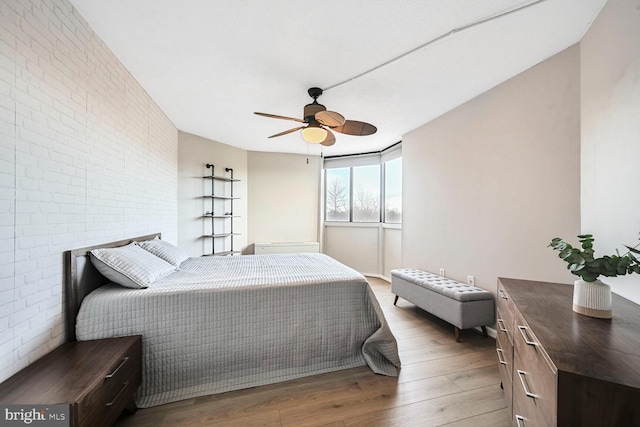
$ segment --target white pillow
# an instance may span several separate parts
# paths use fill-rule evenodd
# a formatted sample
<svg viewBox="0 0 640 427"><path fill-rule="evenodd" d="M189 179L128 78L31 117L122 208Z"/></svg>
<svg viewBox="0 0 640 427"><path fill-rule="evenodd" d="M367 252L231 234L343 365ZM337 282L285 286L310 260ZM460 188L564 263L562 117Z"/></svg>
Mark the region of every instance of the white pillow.
<svg viewBox="0 0 640 427"><path fill-rule="evenodd" d="M134 242L140 247L156 256L177 267L183 262L189 258L187 253L175 246L165 241L155 238L156 239L138 242Z"/></svg>
<svg viewBox="0 0 640 427"><path fill-rule="evenodd" d="M99 272L112 282L116 283L129 288L140 289L146 288L155 281L158 280L176 270L175 266L131 243L130 245L114 248L95 249L90 252L90 259Z"/></svg>

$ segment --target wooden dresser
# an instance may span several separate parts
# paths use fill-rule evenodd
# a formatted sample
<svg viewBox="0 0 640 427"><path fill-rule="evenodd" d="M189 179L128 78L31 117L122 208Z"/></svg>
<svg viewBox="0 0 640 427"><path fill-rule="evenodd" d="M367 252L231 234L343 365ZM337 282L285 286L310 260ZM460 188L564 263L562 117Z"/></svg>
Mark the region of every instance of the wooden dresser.
<svg viewBox="0 0 640 427"><path fill-rule="evenodd" d="M125 408L134 411L133 397L141 382L141 335L125 337L75 342L67 342L0 384L0 403L26 405L64 404L69 405L70 426L92 427L111 426Z"/></svg>
<svg viewBox="0 0 640 427"><path fill-rule="evenodd" d="M613 319L608 320L591 318L572 312L573 285L498 278L497 313L498 333L496 343L501 377L506 399L512 412L513 425L521 427L542 426L600 426L640 426L640 306L615 294L613 296Z"/></svg>

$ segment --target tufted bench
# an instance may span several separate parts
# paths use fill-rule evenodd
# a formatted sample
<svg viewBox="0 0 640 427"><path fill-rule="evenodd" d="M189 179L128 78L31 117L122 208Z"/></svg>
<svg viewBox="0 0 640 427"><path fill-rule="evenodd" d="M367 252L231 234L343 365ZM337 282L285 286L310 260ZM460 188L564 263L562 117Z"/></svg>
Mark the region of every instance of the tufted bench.
<svg viewBox="0 0 640 427"><path fill-rule="evenodd" d="M391 290L396 296L393 304L396 305L398 298L402 297L426 311L454 325L456 342L460 342L460 330L481 326L483 334L487 336L486 325L493 324L495 312L493 294L483 289L468 285L437 275L417 269L396 269L391 271Z"/></svg>

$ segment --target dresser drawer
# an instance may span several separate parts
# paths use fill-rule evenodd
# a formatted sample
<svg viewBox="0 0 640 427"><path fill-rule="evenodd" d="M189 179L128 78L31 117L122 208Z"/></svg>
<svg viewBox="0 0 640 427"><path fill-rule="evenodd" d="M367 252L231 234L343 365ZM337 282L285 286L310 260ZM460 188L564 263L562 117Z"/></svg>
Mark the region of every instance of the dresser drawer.
<svg viewBox="0 0 640 427"><path fill-rule="evenodd" d="M614 319L606 321L572 312L573 286L560 283L551 283L499 277L497 299L498 315L506 326L510 325L507 319L511 307L517 321L513 323L514 359L512 382L513 411L512 426L572 426L587 427L618 426L640 426L640 314L640 306L613 293ZM498 347L506 348L502 334L497 335Z"/></svg>
<svg viewBox="0 0 640 427"><path fill-rule="evenodd" d="M500 367L504 369L504 371L510 379L512 379L513 363L513 346L510 342L507 336L504 332L498 332L496 338L496 350Z"/></svg>
<svg viewBox="0 0 640 427"><path fill-rule="evenodd" d="M516 427L532 427L541 425L545 424L536 423L536 421L530 417L518 402L514 402L514 405L512 413L512 425Z"/></svg>
<svg viewBox="0 0 640 427"><path fill-rule="evenodd" d="M499 371L501 379L502 387L504 391L506 401L510 410L513 410L512 393L512 378L513 356L513 349L512 344L508 342L505 334L501 335L497 335L496 344L496 349L499 365ZM504 343L506 339L507 344Z"/></svg>
<svg viewBox="0 0 640 427"><path fill-rule="evenodd" d="M508 329L501 327L504 317L499 309L497 312L498 328L496 335L496 344L498 355L499 363L508 370L510 378L512 377L513 351L513 343L508 334Z"/></svg>
<svg viewBox="0 0 640 427"><path fill-rule="evenodd" d="M515 347L513 377L513 387L514 417L516 414L516 407L525 420L525 425L540 426L555 426L557 415L556 403L557 385L557 373L555 367L550 363L542 347L533 333L518 315L516 319Z"/></svg>
<svg viewBox="0 0 640 427"><path fill-rule="evenodd" d="M498 283L497 304L497 330L498 334L503 334L507 336L510 344L513 345L515 324L515 309L512 301L507 292L500 283Z"/></svg>

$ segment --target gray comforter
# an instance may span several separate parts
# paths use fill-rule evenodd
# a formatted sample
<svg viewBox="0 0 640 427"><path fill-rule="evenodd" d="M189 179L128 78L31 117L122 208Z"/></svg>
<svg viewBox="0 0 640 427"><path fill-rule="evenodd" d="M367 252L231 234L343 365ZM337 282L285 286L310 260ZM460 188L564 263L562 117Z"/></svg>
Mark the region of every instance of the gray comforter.
<svg viewBox="0 0 640 427"><path fill-rule="evenodd" d="M192 258L182 263L179 270L141 290L128 289L112 284L97 289L85 298L77 318L77 339L84 340L138 334L143 335L143 380L136 396L138 406L147 407L184 399L273 383L367 364L375 373L396 376L400 365L396 343L377 301L365 278L354 270L322 254L285 254L279 255Z"/></svg>

